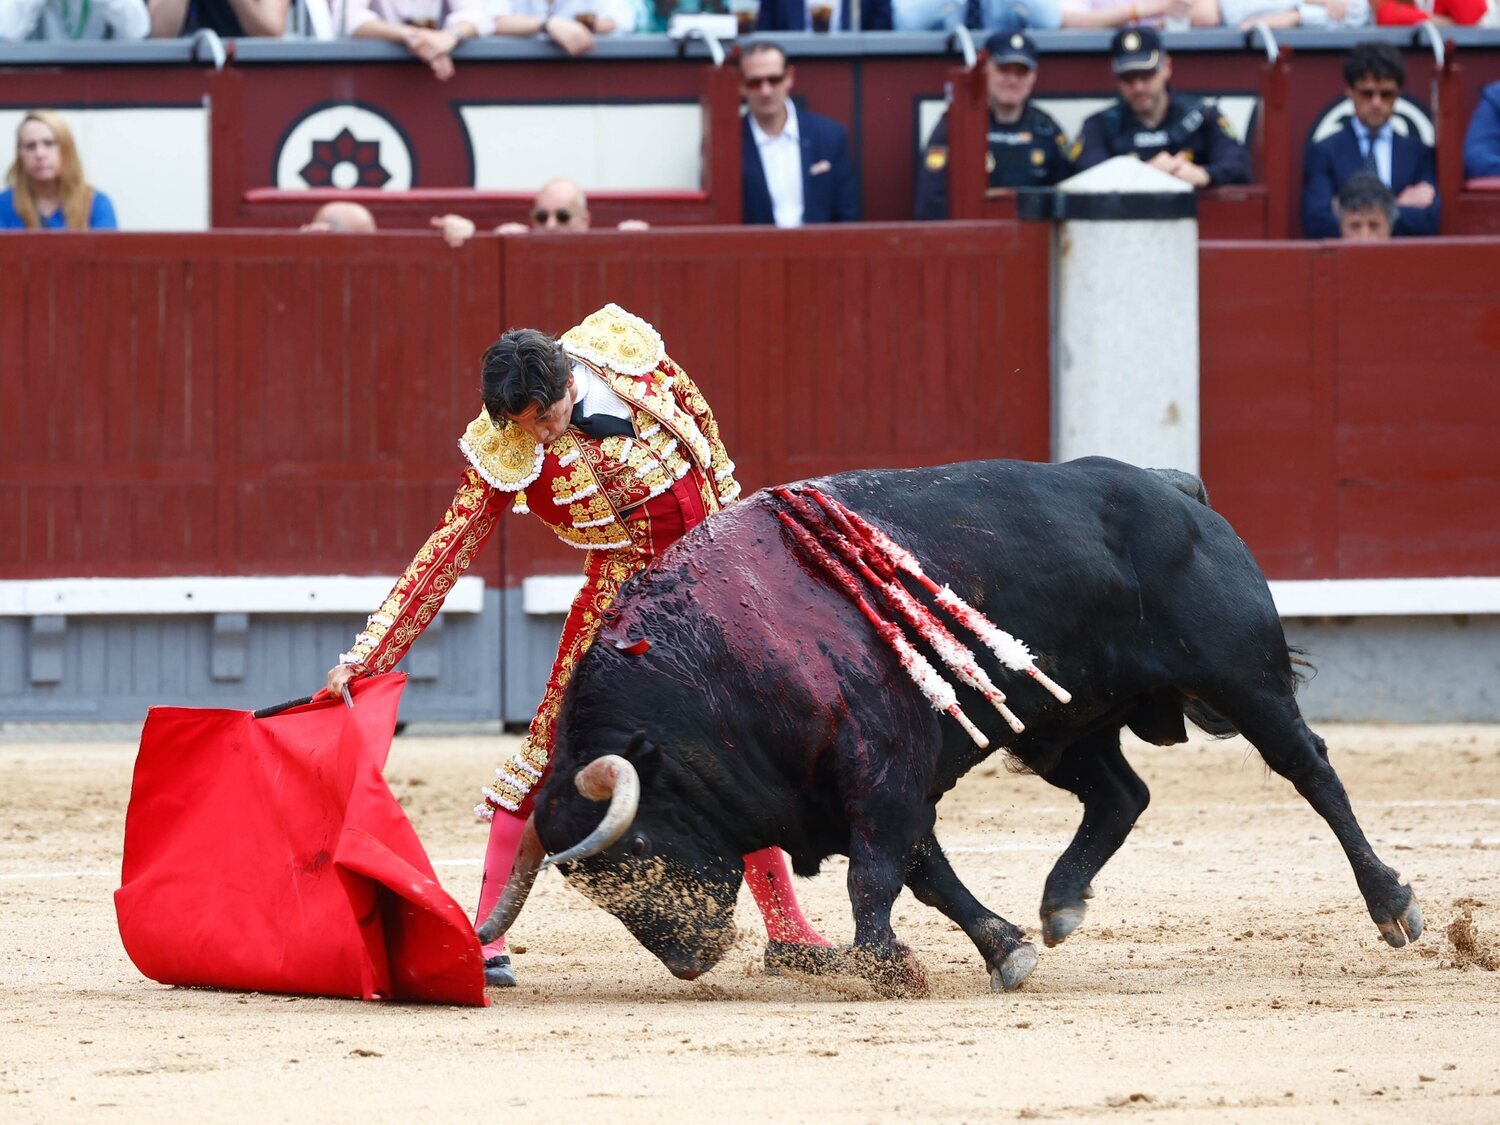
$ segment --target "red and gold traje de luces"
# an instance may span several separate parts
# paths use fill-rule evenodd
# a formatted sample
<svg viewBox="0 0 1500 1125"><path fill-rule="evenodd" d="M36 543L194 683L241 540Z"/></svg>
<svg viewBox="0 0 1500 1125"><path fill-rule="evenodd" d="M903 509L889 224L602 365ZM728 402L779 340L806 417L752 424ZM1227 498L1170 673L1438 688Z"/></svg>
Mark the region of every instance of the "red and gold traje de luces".
<svg viewBox="0 0 1500 1125"><path fill-rule="evenodd" d="M578 660L588 648L622 584L694 526L738 497L740 490L712 413L699 389L666 353L659 334L646 322L611 303L562 336L563 348L573 360L586 366L630 407L634 436L595 438L571 428L545 448L515 425L494 422L482 409L458 442L469 465L442 520L342 659L379 674L394 667L432 618L495 527L504 507L535 514L564 542L585 551L584 583L566 618L558 653L541 702L522 748L497 769L476 812L486 816L496 807L524 813L533 789L547 771L561 697Z"/></svg>

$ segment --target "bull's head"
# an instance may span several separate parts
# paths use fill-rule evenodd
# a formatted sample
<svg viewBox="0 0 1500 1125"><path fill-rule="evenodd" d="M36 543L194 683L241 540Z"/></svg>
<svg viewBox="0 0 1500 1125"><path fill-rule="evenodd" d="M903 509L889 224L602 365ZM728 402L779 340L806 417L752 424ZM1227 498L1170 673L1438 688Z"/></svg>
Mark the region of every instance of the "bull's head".
<svg viewBox="0 0 1500 1125"><path fill-rule="evenodd" d="M502 897L478 933L485 943L508 931L540 870L555 865L585 895L615 916L679 978L691 980L715 966L735 941L734 908L744 866L730 845L706 840L701 831L685 831L670 799L655 793L651 783L661 766L661 753L637 735L623 756L610 754L594 760L575 773L573 792L554 790L526 826L515 866ZM547 844L561 845L570 839L579 841L548 856Z"/></svg>

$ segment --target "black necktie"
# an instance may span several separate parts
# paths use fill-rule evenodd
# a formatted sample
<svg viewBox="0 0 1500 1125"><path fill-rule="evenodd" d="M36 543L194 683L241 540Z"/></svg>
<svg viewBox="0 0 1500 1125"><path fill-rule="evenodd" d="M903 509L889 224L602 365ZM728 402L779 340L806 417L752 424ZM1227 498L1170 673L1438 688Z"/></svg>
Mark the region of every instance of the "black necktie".
<svg viewBox="0 0 1500 1125"><path fill-rule="evenodd" d="M1366 145L1363 166L1364 170L1379 178L1379 170L1375 150L1375 146L1377 142L1377 134L1372 132L1366 134Z"/></svg>
<svg viewBox="0 0 1500 1125"><path fill-rule="evenodd" d="M611 436L634 436L634 430L629 420L606 414L583 415L576 403L569 423L575 428L587 435L599 439Z"/></svg>

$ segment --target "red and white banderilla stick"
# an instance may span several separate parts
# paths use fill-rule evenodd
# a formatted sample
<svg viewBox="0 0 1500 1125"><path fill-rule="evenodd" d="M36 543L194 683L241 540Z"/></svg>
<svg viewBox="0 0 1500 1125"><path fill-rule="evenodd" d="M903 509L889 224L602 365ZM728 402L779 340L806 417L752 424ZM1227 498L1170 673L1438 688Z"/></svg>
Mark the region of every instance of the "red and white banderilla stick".
<svg viewBox="0 0 1500 1125"><path fill-rule="evenodd" d="M870 524L852 510L814 488L808 488L809 492L836 522L847 523L851 529L899 568L920 583L961 623L981 639L1005 666L1030 676L1062 703L1071 702L1071 693L1056 683L1038 668L1030 651L1024 643L996 626L945 585L939 586L926 575L917 559L878 528Z"/></svg>
<svg viewBox="0 0 1500 1125"><path fill-rule="evenodd" d="M951 633L942 622L895 580L894 570L887 565L885 576L877 574L867 562L868 546L862 552L860 541L843 534L823 509L789 490L780 487L772 493L789 505L802 520L803 526L829 545L870 584L880 591L883 596L936 652L963 683L984 695L1017 734L1025 730L1024 725L1005 704L1005 697L978 664L974 654Z"/></svg>
<svg viewBox="0 0 1500 1125"><path fill-rule="evenodd" d="M880 616L866 599L854 575L824 548L788 513L779 510L775 513L811 562L825 571L860 609L877 633L895 652L902 666L935 709L952 715L980 748L988 748L988 739L964 714L952 687L906 639L895 625Z"/></svg>

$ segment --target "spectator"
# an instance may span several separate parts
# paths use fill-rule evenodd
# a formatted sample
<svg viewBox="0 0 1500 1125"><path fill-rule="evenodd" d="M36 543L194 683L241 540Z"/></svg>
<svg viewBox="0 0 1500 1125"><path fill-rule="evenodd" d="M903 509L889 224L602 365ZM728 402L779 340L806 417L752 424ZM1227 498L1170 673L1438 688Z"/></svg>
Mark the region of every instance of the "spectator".
<svg viewBox="0 0 1500 1125"><path fill-rule="evenodd" d="M1345 30L1366 27L1371 23L1370 0L1208 0L1208 6L1215 17L1209 20L1209 24L1245 29L1255 22L1262 22L1273 30L1289 29L1298 27Z"/></svg>
<svg viewBox="0 0 1500 1125"><path fill-rule="evenodd" d="M1157 30L1145 27L1125 29L1115 34L1111 44L1112 67L1120 94L1114 105L1086 119L1072 155L1078 172L1118 155L1133 155L1199 189L1249 181L1249 155L1214 102L1171 91L1172 65Z"/></svg>
<svg viewBox="0 0 1500 1125"><path fill-rule="evenodd" d="M1190 24L1213 26L1218 24L1217 0L1137 0L1131 3L1120 0L892 0L894 28L906 31L951 30L961 23L975 30L989 29L1001 32L1024 29L1109 29L1132 25L1163 26L1170 22L1185 28Z"/></svg>
<svg viewBox="0 0 1500 1125"><path fill-rule="evenodd" d="M1470 179L1500 176L1500 81L1485 86L1468 127L1464 147L1464 160L1465 176Z"/></svg>
<svg viewBox="0 0 1500 1125"><path fill-rule="evenodd" d="M313 220L299 228L305 232L329 232L363 234L372 233L378 229L374 215L361 204L345 201L335 201L323 205L314 216Z"/></svg>
<svg viewBox="0 0 1500 1125"><path fill-rule="evenodd" d="M1362 171L1352 174L1338 193L1337 206L1341 238L1348 241L1378 241L1391 239L1398 211L1395 196L1374 174Z"/></svg>
<svg viewBox="0 0 1500 1125"><path fill-rule="evenodd" d="M401 44L428 65L438 80L447 81L456 71L451 55L462 40L488 34L493 30L494 21L480 0L345 0L344 21L346 33L354 37L384 40Z"/></svg>
<svg viewBox="0 0 1500 1125"><path fill-rule="evenodd" d="M278 37L285 33L291 0L147 0L150 13L152 36L168 38L191 34L200 29L212 30L222 37L240 37L245 36Z"/></svg>
<svg viewBox="0 0 1500 1125"><path fill-rule="evenodd" d="M1376 0L1375 11L1377 24L1383 26L1415 25L1429 20L1438 25L1478 25L1485 19L1489 9L1488 0Z"/></svg>
<svg viewBox="0 0 1500 1125"><path fill-rule="evenodd" d="M1029 100L1037 79L1037 53L1035 43L1021 32L997 33L987 41L985 67L989 113L987 165L989 187L1050 186L1072 172L1067 155L1068 138L1054 119ZM947 198L947 166L948 150L947 119L946 113L933 131L918 171L916 219L946 219L949 214Z"/></svg>
<svg viewBox="0 0 1500 1125"><path fill-rule="evenodd" d="M1441 208L1434 188L1435 166L1433 150L1415 134L1415 127L1402 119L1405 132L1397 132L1392 121L1405 75L1404 61L1395 47L1383 42L1356 43L1343 62L1345 93L1353 104L1353 115L1346 119L1336 133L1308 147L1304 156L1303 229L1308 238L1334 238L1340 235L1334 197L1350 176L1361 170L1373 172L1395 194L1400 211L1394 232L1397 236L1437 234Z"/></svg>
<svg viewBox="0 0 1500 1125"><path fill-rule="evenodd" d="M852 29L852 19L849 7L851 0L761 0L756 18L756 30L766 32L797 31L839 31ZM860 27L862 31L880 31L893 29L893 0L859 0Z"/></svg>
<svg viewBox="0 0 1500 1125"><path fill-rule="evenodd" d="M576 57L593 49L596 35L634 32L639 16L634 0L488 0L489 10L494 18L494 32L499 35L522 36L544 34L569 55Z"/></svg>
<svg viewBox="0 0 1500 1125"><path fill-rule="evenodd" d="M3 0L0 4L0 40L22 40L32 38L48 40L87 40L109 38L127 40L143 39L150 33L151 19L144 0L16 0Z"/></svg>
<svg viewBox="0 0 1500 1125"><path fill-rule="evenodd" d="M495 228L495 233L508 234L527 233L531 231L586 231L591 224L585 193L575 181L559 178L544 184L533 200L529 217L530 225L514 222L503 223ZM438 230L450 247L458 248L476 233L476 223L458 214L446 214L430 219L431 225ZM640 220L623 220L618 225L619 230L647 230L650 225Z"/></svg>
<svg viewBox="0 0 1500 1125"><path fill-rule="evenodd" d="M54 110L38 109L26 113L17 131L17 155L7 175L8 188L0 193L0 229L74 229L115 230L118 226L113 206L106 195L87 184L74 139L63 117Z"/></svg>
<svg viewBox="0 0 1500 1125"><path fill-rule="evenodd" d="M860 220L858 189L848 151L847 133L842 125L806 110L799 112L789 98L796 77L781 47L763 41L749 44L740 60L742 88L748 107L742 126L742 193L745 223L794 227L810 223Z"/></svg>

